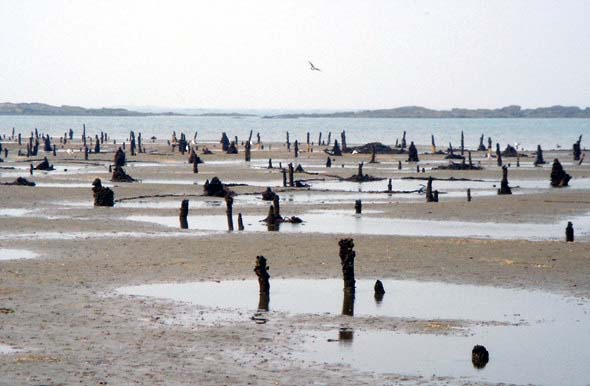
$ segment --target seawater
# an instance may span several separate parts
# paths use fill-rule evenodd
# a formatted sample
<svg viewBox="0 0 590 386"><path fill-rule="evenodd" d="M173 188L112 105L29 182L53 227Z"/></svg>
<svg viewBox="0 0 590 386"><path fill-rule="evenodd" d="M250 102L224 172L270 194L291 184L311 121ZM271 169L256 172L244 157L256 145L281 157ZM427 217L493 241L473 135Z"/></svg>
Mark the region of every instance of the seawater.
<svg viewBox="0 0 590 386"><path fill-rule="evenodd" d="M307 131L311 133L311 141L317 144L319 132L323 133L323 139L327 139L328 132L332 132L332 139L340 139L340 131L346 130L348 144L358 144L376 141L391 145L407 131L407 141L429 146L433 134L438 148L446 148L451 141L456 148L460 143L460 133L464 131L466 147L475 148L479 143L479 137L484 133L486 146L487 138L491 137L494 143L499 142L503 148L508 144L518 143L526 149L534 150L539 143L545 150L558 148L569 149L581 133L586 138L590 138L590 119L405 119L375 118L311 118L289 119L267 119L259 117L202 117L180 116L120 117L63 116L0 116L0 134L10 135L13 127L19 132L25 134L36 128L45 133L59 137L72 127L77 138L81 135L82 125L86 124L87 134L92 136L105 130L112 138L121 140L127 138L130 130L141 132L147 144L153 135L159 139L168 139L173 131L185 133L191 140L196 131L199 141L208 142L217 142L221 137L221 132L225 131L232 140L236 135L241 140L245 139L251 130L255 133L260 132L263 142L284 142L288 130L291 141L298 140L305 143Z"/></svg>

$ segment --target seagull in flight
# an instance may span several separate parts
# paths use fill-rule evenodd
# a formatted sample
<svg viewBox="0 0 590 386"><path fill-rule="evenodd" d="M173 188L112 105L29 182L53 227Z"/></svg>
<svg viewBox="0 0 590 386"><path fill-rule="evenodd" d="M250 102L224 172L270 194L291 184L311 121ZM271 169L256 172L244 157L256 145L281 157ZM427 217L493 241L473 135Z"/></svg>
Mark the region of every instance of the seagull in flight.
<svg viewBox="0 0 590 386"><path fill-rule="evenodd" d="M320 69L314 66L312 62L309 61L310 67L311 65L310 70L315 71L321 71Z"/></svg>

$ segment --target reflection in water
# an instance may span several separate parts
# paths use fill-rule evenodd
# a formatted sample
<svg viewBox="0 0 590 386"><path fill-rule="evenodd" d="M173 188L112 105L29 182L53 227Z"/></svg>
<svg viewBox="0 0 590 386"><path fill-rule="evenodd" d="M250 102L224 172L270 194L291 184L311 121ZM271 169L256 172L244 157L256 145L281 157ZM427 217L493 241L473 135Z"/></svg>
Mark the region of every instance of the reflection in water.
<svg viewBox="0 0 590 386"><path fill-rule="evenodd" d="M344 289L343 296L342 315L350 316L354 316L354 308L355 296L355 292L354 288L350 289Z"/></svg>
<svg viewBox="0 0 590 386"><path fill-rule="evenodd" d="M269 222L271 221L267 222L267 230L270 231L275 232L280 230L280 222Z"/></svg>
<svg viewBox="0 0 590 386"><path fill-rule="evenodd" d="M379 293L375 292L374 297L376 304L379 304L383 301L384 295L383 293Z"/></svg>
<svg viewBox="0 0 590 386"><path fill-rule="evenodd" d="M182 217L181 215L180 220L180 228L183 229L188 229L188 221L186 217Z"/></svg>

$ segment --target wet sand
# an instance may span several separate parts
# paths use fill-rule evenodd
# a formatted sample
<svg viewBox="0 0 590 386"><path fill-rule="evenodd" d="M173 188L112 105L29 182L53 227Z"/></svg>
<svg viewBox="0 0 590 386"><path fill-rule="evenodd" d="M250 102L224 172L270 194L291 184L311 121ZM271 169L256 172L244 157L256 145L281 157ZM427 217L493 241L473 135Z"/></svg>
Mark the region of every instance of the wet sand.
<svg viewBox="0 0 590 386"><path fill-rule="evenodd" d="M91 182L97 177L109 182L108 166L113 156L113 145L84 163L82 153L47 155L59 171L27 173L31 160L16 156L15 144L3 144L12 150L2 166L17 168L0 170L0 182L10 182L20 175L40 183L37 187L1 186L0 249L30 250L40 256L30 259L0 261L0 307L15 312L0 313L0 344L19 350L0 355L0 384L352 384L475 384L479 383L440 376L429 377L362 371L343 363L305 361L295 356L310 331L329 330L344 325L359 331L377 330L432 334L456 334L456 327L470 328L468 322L454 320L356 317L325 315L272 315L266 324L256 324L245 314L241 320L211 325L190 318L196 312L209 312L195 305L118 295L119 287L142 284L255 278L253 271L256 255L268 257L272 278L341 278L337 241L345 236L355 238L357 278L434 281L547 291L588 300L590 296L588 235L580 235L575 243L564 243L564 228L555 240L500 240L472 238L269 232L182 230L146 222L130 221L129 216L177 216L178 209L168 202L190 199L190 215L224 215L226 206L201 195L203 182L217 175L224 182L257 184L231 188L238 193L233 212L264 219L269 205L252 199L239 201L283 180L279 169L265 169L269 157L284 164L291 156L281 144L272 144L272 151L254 149L250 166L243 161L243 154L225 155L213 147L214 155L205 155L196 176L184 157L162 144L145 143L148 153L128 158L127 173L143 182L128 184L112 183L116 199L130 199L113 208L93 208ZM441 195L439 203L426 203L423 195L386 196L376 193L375 204L363 195L363 216L408 219L541 224L565 221L590 213L590 190L576 187L576 181L590 178L589 165L572 165L570 151L544 153L546 162L558 157L572 178L571 188L551 189L549 183L550 163L541 168L530 167L534 157L521 158L521 168L510 158L509 181L546 181L546 188L516 189L511 197L492 194L475 195L471 203L463 196ZM378 164L364 166L364 173L395 180L406 176L479 179L500 182L501 171L493 161L474 153L474 162L481 160L482 171L429 171L417 174L415 165L404 162L402 171L397 170L397 160L405 160L408 155L377 155ZM311 210L354 210L354 193L275 188L280 195L322 195L321 199L282 201L281 214L302 216ZM327 156L317 148L313 153L302 153L296 162L318 175L296 174L296 179L330 179L322 174L351 177L359 161L368 161L370 155L338 156L331 169L323 167ZM421 156L420 167L441 165L443 156ZM329 201L334 194L345 194L345 198ZM125 202L147 203L126 207Z"/></svg>

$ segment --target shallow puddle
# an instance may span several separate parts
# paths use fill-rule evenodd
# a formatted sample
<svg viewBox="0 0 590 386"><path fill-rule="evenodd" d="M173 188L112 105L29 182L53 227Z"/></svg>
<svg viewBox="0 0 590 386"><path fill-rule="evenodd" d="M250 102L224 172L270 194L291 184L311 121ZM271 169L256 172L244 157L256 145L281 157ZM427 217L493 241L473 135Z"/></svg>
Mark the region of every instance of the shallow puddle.
<svg viewBox="0 0 590 386"><path fill-rule="evenodd" d="M342 325L341 330L304 333L304 342L295 356L304 360L325 363L344 363L362 371L429 376L448 376L475 381L570 385L587 385L586 371L590 358L590 352L586 349L590 343L590 336L587 332L590 321L590 304L583 300L543 292L429 282L382 280L387 294L380 300L375 300L372 280L358 280L355 299L348 299L344 296L342 280L271 279L271 293L266 303L260 295L256 280L144 285L117 289L118 294L152 297L195 304L207 308L192 318L212 322L220 320L246 321L261 308L270 310L269 319L281 316L275 313L358 316L367 317L393 317L430 320L436 319L499 322L509 325L475 325L470 327L466 335L406 334L389 331L363 329L358 332L346 327L347 318L334 319ZM482 370L475 369L471 362L471 350L475 344L483 344L490 353L490 362Z"/></svg>
<svg viewBox="0 0 590 386"><path fill-rule="evenodd" d="M433 237L451 237L497 239L554 240L561 240L565 238L565 229L567 221L547 224L529 223L505 223L417 220L374 217L352 214L352 207L351 214L344 214L339 211L324 211L320 214L309 212L300 215L304 222L300 224L283 223L278 227L279 232L302 233L387 235ZM227 230L227 220L225 215L205 215L203 216L188 216L189 229L220 231ZM175 228L179 228L179 219L175 216L150 216L139 215L126 217L127 220L152 223ZM576 240L590 240L590 215L569 218L574 224ZM262 216L244 215L243 219L245 226L245 231L268 231L267 225L260 221Z"/></svg>
<svg viewBox="0 0 590 386"><path fill-rule="evenodd" d="M38 257L38 254L28 250L10 249L0 249L0 261L12 260L25 259L32 259Z"/></svg>

